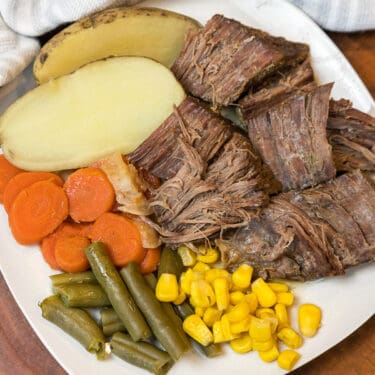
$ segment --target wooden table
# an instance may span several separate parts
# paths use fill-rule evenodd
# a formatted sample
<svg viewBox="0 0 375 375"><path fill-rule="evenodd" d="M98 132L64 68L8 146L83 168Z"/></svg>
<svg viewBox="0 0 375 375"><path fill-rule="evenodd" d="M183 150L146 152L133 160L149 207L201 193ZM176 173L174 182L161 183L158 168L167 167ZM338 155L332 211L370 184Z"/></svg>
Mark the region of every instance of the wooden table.
<svg viewBox="0 0 375 375"><path fill-rule="evenodd" d="M1 275L0 276L0 375L61 375L66 373L52 357L44 347L26 321L10 293ZM375 316L350 336L330 350L306 365L291 374L295 375L315 375L319 374L330 375L375 375ZM362 78L374 97L375 95L375 31L365 33L351 34L341 34L329 33L330 36L344 53ZM374 299L375 296L367 296Z"/></svg>

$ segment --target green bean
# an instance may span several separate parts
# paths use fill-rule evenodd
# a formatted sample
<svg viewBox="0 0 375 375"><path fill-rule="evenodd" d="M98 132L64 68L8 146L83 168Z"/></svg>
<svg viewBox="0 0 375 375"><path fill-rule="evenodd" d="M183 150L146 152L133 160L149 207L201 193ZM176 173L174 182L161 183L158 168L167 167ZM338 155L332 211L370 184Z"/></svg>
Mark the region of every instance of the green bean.
<svg viewBox="0 0 375 375"><path fill-rule="evenodd" d="M97 281L94 275L91 271L85 271L87 272L69 273L64 273L53 275L50 276L51 281L52 283L52 287L55 287L68 284L78 284L76 283L83 284L97 284Z"/></svg>
<svg viewBox="0 0 375 375"><path fill-rule="evenodd" d="M181 258L177 252L168 247L164 247L162 251L161 256L160 263L158 269L158 276L159 278L162 273L171 273L176 274L177 278L179 278L184 269L183 264Z"/></svg>
<svg viewBox="0 0 375 375"><path fill-rule="evenodd" d="M192 344L193 342L193 347L199 352L209 358L215 357L221 355L222 353L222 349L220 345L219 344L215 344L213 343L206 346L201 345L197 342L195 340L191 339ZM177 305L174 307L177 312L182 319L184 319L189 316L195 313L193 307L186 301L181 304Z"/></svg>
<svg viewBox="0 0 375 375"><path fill-rule="evenodd" d="M116 312L134 341L151 337L152 334L145 320L114 265L110 260L105 248L103 244L99 242L94 242L84 250L89 262L92 270L96 278L106 293L108 298Z"/></svg>
<svg viewBox="0 0 375 375"><path fill-rule="evenodd" d="M166 314L173 323L174 324L182 329L182 322L178 315L176 313L171 303L165 302L160 302ZM147 283L151 288L154 292L155 291L157 280L155 275L150 273L151 274L144 275L144 277ZM182 331L184 335L185 335L183 331Z"/></svg>
<svg viewBox="0 0 375 375"><path fill-rule="evenodd" d="M183 354L192 348L186 335L181 328L173 324L166 314L161 304L156 298L154 293L145 280L140 272L138 264L133 261L119 271L121 275L128 287L132 295L148 322L155 336L164 348L176 362Z"/></svg>
<svg viewBox="0 0 375 375"><path fill-rule="evenodd" d="M112 353L118 356L128 362L137 366L145 369L155 374L160 375L165 374L173 364L171 357L165 352L146 342L141 341L137 342L132 341L131 336L121 333L115 333L112 338L110 343L112 349Z"/></svg>
<svg viewBox="0 0 375 375"><path fill-rule="evenodd" d="M69 307L82 307L86 308L95 307L101 307L110 306L110 302L102 287L97 284L69 284L53 288L54 293L59 295L64 304Z"/></svg>
<svg viewBox="0 0 375 375"><path fill-rule="evenodd" d="M100 328L87 312L83 309L66 307L59 297L57 295L53 295L41 301L40 306L42 312L42 316L46 319L58 326L81 343L89 352L95 353L99 359L103 359L105 356L105 338Z"/></svg>
<svg viewBox="0 0 375 375"><path fill-rule="evenodd" d="M126 332L126 329L122 322L113 308L105 308L107 309L102 309L100 312L102 329L105 336L112 336L114 333L119 332Z"/></svg>

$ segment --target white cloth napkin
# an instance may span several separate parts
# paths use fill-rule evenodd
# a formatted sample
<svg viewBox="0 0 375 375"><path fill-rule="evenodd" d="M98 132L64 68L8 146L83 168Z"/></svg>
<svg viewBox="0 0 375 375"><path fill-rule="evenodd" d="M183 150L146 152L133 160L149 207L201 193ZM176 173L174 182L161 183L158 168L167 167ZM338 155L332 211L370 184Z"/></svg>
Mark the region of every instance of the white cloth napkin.
<svg viewBox="0 0 375 375"><path fill-rule="evenodd" d="M142 0L0 0L0 86L4 85L17 76L32 60L39 51L39 43L34 37L44 34L62 24L74 21L91 13L110 7L125 5L134 5ZM369 29L375 29L375 0L289 0L301 8L325 29L339 31L355 31Z"/></svg>

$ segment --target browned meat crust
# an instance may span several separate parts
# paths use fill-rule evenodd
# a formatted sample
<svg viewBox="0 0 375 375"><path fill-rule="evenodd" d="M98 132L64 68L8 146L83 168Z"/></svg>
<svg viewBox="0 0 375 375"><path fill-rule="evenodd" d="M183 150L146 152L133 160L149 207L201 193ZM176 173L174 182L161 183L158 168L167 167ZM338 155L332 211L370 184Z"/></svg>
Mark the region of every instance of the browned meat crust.
<svg viewBox="0 0 375 375"><path fill-rule="evenodd" d="M281 183L284 191L292 189L301 189L321 183L334 177L336 172L332 158L331 149L326 137L326 127L328 114L329 98L332 84L327 84L322 86L310 88L306 91L297 90L285 98L282 102L262 110L253 112L245 118L250 140L265 163L269 166L277 180Z"/></svg>
<svg viewBox="0 0 375 375"><path fill-rule="evenodd" d="M298 280L309 280L343 273L344 269L364 262L375 260L375 192L372 186L360 172L356 171L339 177L318 187L299 192L288 192L273 198L270 204L262 213L259 219L254 218L248 226L227 234L225 239L217 240L225 263L230 269L243 262L253 265L258 275L267 278L284 278Z"/></svg>
<svg viewBox="0 0 375 375"><path fill-rule="evenodd" d="M338 101L331 100L327 128L327 133L329 141L332 146L333 157L337 170L342 171L348 171L358 169L366 171L375 171L375 118L352 107L352 103L346 100L342 99Z"/></svg>
<svg viewBox="0 0 375 375"><path fill-rule="evenodd" d="M172 69L174 73L187 91L193 95L216 105L228 105L235 102L240 96L251 84L255 84L282 67L295 64L303 60L307 57L309 49L305 44L291 42L279 37L274 37L262 31L248 27L234 20L226 18L221 15L215 15L207 23L205 27L195 32L190 33L186 39L184 46Z"/></svg>

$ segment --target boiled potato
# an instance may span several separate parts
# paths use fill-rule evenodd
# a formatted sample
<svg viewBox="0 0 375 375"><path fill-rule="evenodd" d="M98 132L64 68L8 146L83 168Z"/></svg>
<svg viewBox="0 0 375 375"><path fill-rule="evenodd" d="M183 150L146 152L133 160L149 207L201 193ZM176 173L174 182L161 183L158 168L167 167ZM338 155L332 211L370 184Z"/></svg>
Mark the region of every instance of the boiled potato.
<svg viewBox="0 0 375 375"><path fill-rule="evenodd" d="M52 38L41 50L34 63L34 76L39 83L43 83L49 80L74 71L88 63L108 57L117 56L142 56L151 58L168 67L172 66L183 45L185 35L189 29L198 29L199 23L191 18L169 11L153 8L117 8L106 10L80 20L66 28Z"/></svg>
<svg viewBox="0 0 375 375"><path fill-rule="evenodd" d="M173 106L181 103L185 96L184 91L169 69L151 59L140 57L115 57L89 64L71 74L50 81L33 89L10 106L0 119L0 142L4 153L9 161L22 169L40 171L55 171L85 166L113 152L127 153L133 150L157 128L173 111Z"/></svg>

